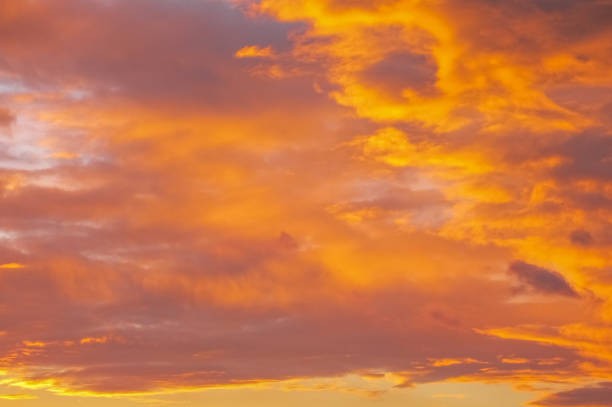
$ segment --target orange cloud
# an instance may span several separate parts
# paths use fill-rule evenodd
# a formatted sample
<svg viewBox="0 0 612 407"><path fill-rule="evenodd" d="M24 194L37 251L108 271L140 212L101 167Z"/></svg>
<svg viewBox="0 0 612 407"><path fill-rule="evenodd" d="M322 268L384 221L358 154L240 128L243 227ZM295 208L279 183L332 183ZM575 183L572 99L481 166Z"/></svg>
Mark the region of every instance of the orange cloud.
<svg viewBox="0 0 612 407"><path fill-rule="evenodd" d="M162 0L40 2L9 0L1 4L0 123L11 133L0 139L0 258L0 354L1 384L74 397L105 396L99 403L180 392L192 404L197 389L280 388L288 396L315 391L331 404L339 392L393 404L397 394L416 394L425 405L435 396L479 407L479 397L460 387L475 383L513 385L516 392L545 391L535 405L566 405L605 393L612 370L610 329L612 282L612 145L609 2L520 0L515 2L468 1L360 0L167 2Z"/></svg>
<svg viewBox="0 0 612 407"><path fill-rule="evenodd" d="M20 269L25 268L25 265L18 263L6 263L0 265L0 269Z"/></svg>
<svg viewBox="0 0 612 407"><path fill-rule="evenodd" d="M235 56L238 58L263 57L268 57L272 55L272 50L270 46L262 48L255 45L250 46L246 46L236 51Z"/></svg>
<svg viewBox="0 0 612 407"><path fill-rule="evenodd" d="M0 394L0 399L11 400L23 400L34 399L38 398L34 395L26 394Z"/></svg>

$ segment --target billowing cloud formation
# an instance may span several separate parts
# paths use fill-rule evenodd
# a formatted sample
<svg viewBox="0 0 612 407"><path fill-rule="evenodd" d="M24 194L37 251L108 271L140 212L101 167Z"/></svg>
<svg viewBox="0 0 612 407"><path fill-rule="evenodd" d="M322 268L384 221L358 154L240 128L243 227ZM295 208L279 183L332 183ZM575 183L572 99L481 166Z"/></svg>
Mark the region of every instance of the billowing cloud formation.
<svg viewBox="0 0 612 407"><path fill-rule="evenodd" d="M605 392L608 386L573 388L612 377L611 287L612 249L612 79L611 2L599 0L573 1L282 0L190 1L7 0L0 4L0 124L10 125L11 136L0 139L0 378L8 396L35 397L41 389L59 394L116 397L223 387L231 389L275 383L322 392L345 391L379 397L441 383L505 383L522 392L557 386L540 404L568 400L577 392ZM329 386L324 380L357 375L371 385Z"/></svg>

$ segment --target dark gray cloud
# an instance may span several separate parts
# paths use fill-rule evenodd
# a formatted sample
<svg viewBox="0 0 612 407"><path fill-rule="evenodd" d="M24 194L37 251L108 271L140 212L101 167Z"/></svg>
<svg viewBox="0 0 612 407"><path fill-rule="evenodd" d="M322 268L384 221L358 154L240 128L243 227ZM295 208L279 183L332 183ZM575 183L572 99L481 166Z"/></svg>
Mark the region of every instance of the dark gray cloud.
<svg viewBox="0 0 612 407"><path fill-rule="evenodd" d="M509 273L517 278L523 284L534 291L545 294L553 294L571 297L578 297L578 294L561 274L557 272L548 270L522 261L516 261L510 264Z"/></svg>
<svg viewBox="0 0 612 407"><path fill-rule="evenodd" d="M557 393L551 395L530 404L536 406L564 407L566 406L589 407L605 407L612 406L612 382L602 382L595 386L585 387Z"/></svg>

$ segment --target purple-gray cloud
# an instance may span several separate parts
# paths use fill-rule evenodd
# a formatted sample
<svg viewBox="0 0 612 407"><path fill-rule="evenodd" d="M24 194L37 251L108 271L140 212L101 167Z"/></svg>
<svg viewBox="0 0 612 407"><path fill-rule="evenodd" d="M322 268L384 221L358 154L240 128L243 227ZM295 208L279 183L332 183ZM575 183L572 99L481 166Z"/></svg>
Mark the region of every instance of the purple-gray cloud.
<svg viewBox="0 0 612 407"><path fill-rule="evenodd" d="M513 261L509 267L509 273L518 279L522 283L538 293L559 295L571 297L578 297L579 295L575 290L560 273L543 268L521 261Z"/></svg>
<svg viewBox="0 0 612 407"><path fill-rule="evenodd" d="M555 393L537 401L530 403L535 406L558 407L605 407L612 406L612 382L602 382L594 386L591 386Z"/></svg>

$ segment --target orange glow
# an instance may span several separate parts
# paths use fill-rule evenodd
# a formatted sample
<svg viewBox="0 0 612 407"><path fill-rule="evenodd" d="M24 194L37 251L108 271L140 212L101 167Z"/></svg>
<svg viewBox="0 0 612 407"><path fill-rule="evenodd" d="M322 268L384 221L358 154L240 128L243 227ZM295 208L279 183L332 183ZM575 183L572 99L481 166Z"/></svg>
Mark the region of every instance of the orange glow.
<svg viewBox="0 0 612 407"><path fill-rule="evenodd" d="M234 55L238 58L261 57L268 57L272 55L272 51L270 47L261 48L257 46L245 46L237 51Z"/></svg>
<svg viewBox="0 0 612 407"><path fill-rule="evenodd" d="M25 265L18 263L6 263L0 265L0 269L21 269L25 268Z"/></svg>
<svg viewBox="0 0 612 407"><path fill-rule="evenodd" d="M509 405L612 407L612 215L612 5L610 1L370 0L227 0L193 1L141 0L3 0L0 11L0 400L30 407L84 405L97 407L177 404L227 406L488 407L503 400Z"/></svg>

